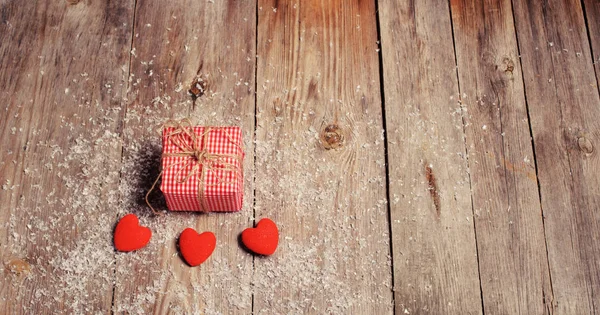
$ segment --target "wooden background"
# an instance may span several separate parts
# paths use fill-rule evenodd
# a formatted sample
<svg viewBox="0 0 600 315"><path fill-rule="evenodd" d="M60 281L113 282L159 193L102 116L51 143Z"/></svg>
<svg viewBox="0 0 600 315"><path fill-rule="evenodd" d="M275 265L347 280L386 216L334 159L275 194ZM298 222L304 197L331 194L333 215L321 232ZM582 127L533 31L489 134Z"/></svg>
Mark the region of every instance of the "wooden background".
<svg viewBox="0 0 600 315"><path fill-rule="evenodd" d="M0 314L165 314L600 314L600 159L595 145L600 137L600 2L596 0L499 0L259 1L179 0L174 1L0 0ZM166 119L190 117L199 125L237 125L243 127L245 148L245 197L242 212L228 214L169 213L156 218L142 200L159 172L161 144L157 130ZM281 244L273 257L254 257L238 245L239 233L265 216L279 223ZM217 234L217 248L206 264L190 269L177 254L176 238L185 227ZM111 234L119 217L132 212L154 231L150 245L133 253L115 253ZM193 100L187 90L199 79L206 91ZM157 192L151 201L164 209L164 201Z"/></svg>

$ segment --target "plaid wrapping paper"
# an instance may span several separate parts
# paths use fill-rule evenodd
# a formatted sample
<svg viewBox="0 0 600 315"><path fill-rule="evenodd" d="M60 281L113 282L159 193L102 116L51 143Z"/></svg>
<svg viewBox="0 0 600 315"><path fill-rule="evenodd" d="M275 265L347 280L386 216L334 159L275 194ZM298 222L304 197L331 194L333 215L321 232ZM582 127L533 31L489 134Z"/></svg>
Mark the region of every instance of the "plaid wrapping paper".
<svg viewBox="0 0 600 315"><path fill-rule="evenodd" d="M192 129L196 139L184 134L177 135L178 139L174 139L170 134L178 128L166 126L163 130L163 155L162 159L163 179L160 188L165 197L168 209L172 211L202 211L223 212L238 211L242 208L243 192L243 174L241 162L244 156L242 148L242 135L240 127L212 127L208 133L204 134L207 127L186 127L191 133ZM239 156L239 160L232 157L221 157L215 160L199 163L195 156L168 156L182 151L174 141L182 141L190 144L195 140L198 150L204 150L204 143L206 143L206 151L210 154L222 154ZM202 186L199 181L201 177L204 171L204 180ZM228 170L227 166L234 166L237 171ZM198 192L201 186L203 193ZM203 203L199 198L203 196ZM202 207L204 203L206 210Z"/></svg>

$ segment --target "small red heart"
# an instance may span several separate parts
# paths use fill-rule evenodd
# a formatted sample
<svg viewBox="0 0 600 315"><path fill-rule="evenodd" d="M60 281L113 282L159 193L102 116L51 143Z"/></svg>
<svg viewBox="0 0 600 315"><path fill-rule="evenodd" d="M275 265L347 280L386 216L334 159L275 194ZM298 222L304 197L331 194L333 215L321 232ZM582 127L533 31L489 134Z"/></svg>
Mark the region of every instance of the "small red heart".
<svg viewBox="0 0 600 315"><path fill-rule="evenodd" d="M258 223L255 228L248 228L243 231L241 236L242 242L249 250L257 254L264 255L271 255L275 252L278 245L279 234L276 224L271 220L267 218L263 218Z"/></svg>
<svg viewBox="0 0 600 315"><path fill-rule="evenodd" d="M178 242L180 251L185 261L192 267L200 265L211 256L216 246L216 236L211 232L206 232L199 234L192 228L186 228L181 234Z"/></svg>
<svg viewBox="0 0 600 315"><path fill-rule="evenodd" d="M117 250L125 252L133 251L142 248L147 245L151 237L152 233L148 227L140 226L138 218L135 214L128 214L119 221L114 232L114 245Z"/></svg>

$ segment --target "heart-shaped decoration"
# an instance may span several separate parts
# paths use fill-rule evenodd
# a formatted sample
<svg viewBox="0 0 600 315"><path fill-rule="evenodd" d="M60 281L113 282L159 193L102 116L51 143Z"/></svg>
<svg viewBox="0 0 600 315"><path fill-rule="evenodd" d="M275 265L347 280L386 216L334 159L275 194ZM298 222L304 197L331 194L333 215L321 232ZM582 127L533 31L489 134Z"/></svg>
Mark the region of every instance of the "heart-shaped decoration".
<svg viewBox="0 0 600 315"><path fill-rule="evenodd" d="M277 250L279 235L277 226L273 221L267 218L263 218L258 223L255 228L248 228L243 231L241 235L241 240L245 247L256 254L265 255L271 255Z"/></svg>
<svg viewBox="0 0 600 315"><path fill-rule="evenodd" d="M210 257L216 246L216 236L211 232L206 232L199 234L192 228L186 228L180 235L178 243L181 254L186 262L192 267L200 265Z"/></svg>
<svg viewBox="0 0 600 315"><path fill-rule="evenodd" d="M117 250L125 252L133 251L142 248L147 245L151 237L152 233L148 227L140 226L138 218L135 214L128 214L119 221L114 232L114 245Z"/></svg>

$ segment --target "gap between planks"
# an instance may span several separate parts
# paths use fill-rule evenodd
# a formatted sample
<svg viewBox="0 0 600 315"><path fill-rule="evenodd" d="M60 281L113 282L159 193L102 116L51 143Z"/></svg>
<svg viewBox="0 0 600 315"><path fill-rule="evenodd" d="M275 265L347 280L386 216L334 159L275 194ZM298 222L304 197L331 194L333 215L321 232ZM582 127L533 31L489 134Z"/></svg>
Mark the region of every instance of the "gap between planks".
<svg viewBox="0 0 600 315"><path fill-rule="evenodd" d="M379 49L378 54L379 71L380 93L382 113L383 139L384 147L385 175L386 178L385 193L387 201L387 213L389 240L391 282L390 286L392 289L392 304L395 305L394 282L395 284L394 272L395 264L394 266L393 241L392 222L391 209L390 186L390 173L388 155L388 133L386 117L384 80L383 52L381 48L381 25L379 11L379 0L374 0L375 5L377 40ZM396 314L396 307L392 307L392 311L394 315Z"/></svg>

